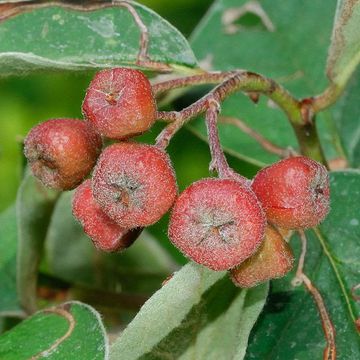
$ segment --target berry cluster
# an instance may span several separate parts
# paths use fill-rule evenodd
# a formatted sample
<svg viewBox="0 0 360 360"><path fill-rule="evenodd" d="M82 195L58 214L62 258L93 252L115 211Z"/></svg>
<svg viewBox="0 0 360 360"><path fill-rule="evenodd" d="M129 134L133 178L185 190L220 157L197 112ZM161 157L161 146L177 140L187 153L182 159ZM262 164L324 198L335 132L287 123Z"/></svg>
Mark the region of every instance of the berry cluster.
<svg viewBox="0 0 360 360"><path fill-rule="evenodd" d="M169 228L169 238L187 257L214 270L229 270L231 278L237 286L250 287L269 279L283 276L292 268L293 260L291 249L281 234L282 229L301 229L315 226L324 219L329 209L329 186L327 170L321 164L302 156L288 158L261 170L252 181L245 181L237 174L230 171L224 177L203 179L192 184L178 196L175 175L169 158L161 146L136 143L128 139L149 129L156 120L156 103L150 82L139 70L121 68L99 71L90 84L83 103L84 120L66 119L51 119L33 128L25 139L25 153L34 175L48 187L64 190L76 189L73 198L73 213L97 248L106 251L119 251L131 245L137 238L143 228L156 222L172 207ZM113 144L103 149L102 137L116 140ZM91 178L85 180L92 171Z"/></svg>

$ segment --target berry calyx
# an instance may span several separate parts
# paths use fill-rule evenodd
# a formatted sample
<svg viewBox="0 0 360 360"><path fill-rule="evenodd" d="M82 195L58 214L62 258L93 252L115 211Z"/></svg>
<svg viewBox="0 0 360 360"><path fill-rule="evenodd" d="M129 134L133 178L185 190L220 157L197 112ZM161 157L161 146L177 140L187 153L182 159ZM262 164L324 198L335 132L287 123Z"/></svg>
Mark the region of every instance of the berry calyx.
<svg viewBox="0 0 360 360"><path fill-rule="evenodd" d="M235 285L244 288L250 288L268 280L283 277L292 269L294 262L294 257L290 247L277 230L271 226L269 224L266 229L264 242L261 245L257 252L238 266L230 271L230 277Z"/></svg>
<svg viewBox="0 0 360 360"><path fill-rule="evenodd" d="M112 139L125 139L142 133L150 128L156 119L156 104L150 83L143 73L137 70L126 68L115 68L99 71L90 84L84 99L82 108L84 115L94 126L100 134Z"/></svg>
<svg viewBox="0 0 360 360"><path fill-rule="evenodd" d="M123 228L118 225L105 214L101 208L96 202L92 195L91 180L86 180L77 188L73 196L72 209L74 217L79 221L83 228L85 233L91 238L96 248L103 251L112 252L123 250L128 247L136 240L142 229L136 229L130 230Z"/></svg>
<svg viewBox="0 0 360 360"><path fill-rule="evenodd" d="M40 124L31 129L24 142L24 153L28 160L33 173L45 186L56 189L63 190L69 190L74 188L89 174L95 163L102 146L102 141L100 136L95 132L90 124L81 120L64 118L62 119L51 119Z"/></svg>
<svg viewBox="0 0 360 360"><path fill-rule="evenodd" d="M175 200L177 193L176 179L169 158L165 152L154 146L136 143L124 142L111 145L105 149L99 158L93 174L93 192L95 198L107 215L115 221L118 225L128 228L144 227L152 224L159 220L170 208Z"/></svg>
<svg viewBox="0 0 360 360"><path fill-rule="evenodd" d="M249 187L237 181L230 179L218 179L210 178L198 181L189 186L177 199L172 210L169 227L169 238L187 257L214 270L227 270L237 265L252 255L263 241L266 222L263 211L255 195Z"/></svg>
<svg viewBox="0 0 360 360"><path fill-rule="evenodd" d="M329 210L330 198L329 179L327 169L321 164L304 156L298 156L285 159L274 164L259 171L253 180L252 188L262 204L269 222L281 227L291 229L297 229L313 227L319 224L326 216Z"/></svg>

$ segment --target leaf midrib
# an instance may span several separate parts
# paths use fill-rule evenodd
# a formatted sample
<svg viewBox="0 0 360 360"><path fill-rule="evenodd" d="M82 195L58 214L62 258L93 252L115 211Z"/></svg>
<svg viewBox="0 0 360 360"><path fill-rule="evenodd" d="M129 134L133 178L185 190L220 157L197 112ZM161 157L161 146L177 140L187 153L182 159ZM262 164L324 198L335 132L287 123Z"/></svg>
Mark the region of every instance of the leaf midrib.
<svg viewBox="0 0 360 360"><path fill-rule="evenodd" d="M346 290L344 282L340 274L340 272L336 265L336 261L335 260L331 254L330 250L330 247L328 243L326 243L326 238L319 228L314 228L313 230L321 245L323 249L323 253L328 259L341 289L341 291L345 299L347 306L349 314L354 324L356 320L356 317L351 304L350 299ZM360 338L360 334L358 331L357 333Z"/></svg>

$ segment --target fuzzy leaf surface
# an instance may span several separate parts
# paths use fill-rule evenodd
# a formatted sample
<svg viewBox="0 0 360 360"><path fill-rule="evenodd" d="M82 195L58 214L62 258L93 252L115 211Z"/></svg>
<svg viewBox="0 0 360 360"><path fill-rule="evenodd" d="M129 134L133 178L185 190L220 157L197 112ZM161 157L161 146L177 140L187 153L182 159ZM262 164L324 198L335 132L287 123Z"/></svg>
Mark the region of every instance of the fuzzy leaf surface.
<svg viewBox="0 0 360 360"><path fill-rule="evenodd" d="M125 358L129 360L134 359L166 359L170 358L185 359L242 359L245 353L249 333L264 304L268 288L266 284L248 291L236 289L223 272L215 272L198 265L191 263L186 265L167 283L146 302L134 319L115 342L111 349L111 359ZM220 335L225 326L227 330L225 337Z"/></svg>
<svg viewBox="0 0 360 360"><path fill-rule="evenodd" d="M55 6L49 6L40 0L25 4L19 4L13 3L12 9L9 4L0 4L1 15L0 20L0 76L16 75L38 70L81 70L120 66L136 66L139 49L140 31L128 9L119 6L122 1L105 1L96 5L84 2L52 2ZM149 58L151 62L162 63L177 68L195 68L197 63L192 51L186 40L179 31L151 10L142 5L129 1L132 5L148 29L149 39ZM142 67L152 69L151 65Z"/></svg>
<svg viewBox="0 0 360 360"><path fill-rule="evenodd" d="M321 226L316 230L307 231L308 245L304 271L321 293L336 331L336 342L338 359L349 360L360 358L360 335L355 326L355 320L360 317L360 304L354 300L351 294L351 288L359 283L360 275L359 261L360 257L360 220L358 206L360 199L360 171L343 171L331 173L331 194L332 204L330 214ZM267 304L255 327L250 339L246 359L297 359L301 360L321 358L326 344L318 312L312 297L301 287L293 289L290 282L294 275L294 272L282 280L273 281ZM293 238L290 243L299 253L299 239Z"/></svg>
<svg viewBox="0 0 360 360"><path fill-rule="evenodd" d="M18 192L16 204L16 211L18 235L17 260L17 269L16 280L19 298L22 308L30 313L36 310L36 288L38 271L39 264L42 256L44 243L48 226L53 208L59 193L46 188L28 172L24 178Z"/></svg>
<svg viewBox="0 0 360 360"><path fill-rule="evenodd" d="M20 315L22 312L17 294L16 283L16 262L17 240L17 233L16 210L15 206L11 206L0 214L0 295L0 315Z"/></svg>
<svg viewBox="0 0 360 360"><path fill-rule="evenodd" d="M216 0L191 37L190 42L199 61L212 70L244 69L257 72L275 80L291 92L295 97L300 99L321 93L329 84L325 72L326 63L336 5L336 0L316 0L309 2L298 0L289 1L273 0L254 1L238 0ZM234 94L222 104L222 114L240 119L255 130L277 145L285 148L290 147L297 149L297 143L292 129L283 112L264 96L260 97L259 103L255 105L248 97L242 94ZM225 148L235 152L245 160L259 166L277 161L278 157L266 151L253 139L233 125L219 123L219 130L222 143ZM341 146L339 150L339 135L331 112L326 116L320 113L317 119L320 137L328 158L335 158L343 155ZM189 124L199 135L204 136L206 132L203 118Z"/></svg>
<svg viewBox="0 0 360 360"><path fill-rule="evenodd" d="M5 360L19 360L47 358L52 360L69 359L89 360L87 359L102 360L108 358L108 343L104 327L99 314L94 309L87 305L79 302L74 301L60 305L56 307L38 312L15 327L11 330L3 334L0 338L0 358Z"/></svg>
<svg viewBox="0 0 360 360"><path fill-rule="evenodd" d="M340 86L344 86L347 81L358 65L360 61L360 29L359 25L360 21L360 0L338 0L336 13L333 28L332 37L327 64L327 73L331 81Z"/></svg>

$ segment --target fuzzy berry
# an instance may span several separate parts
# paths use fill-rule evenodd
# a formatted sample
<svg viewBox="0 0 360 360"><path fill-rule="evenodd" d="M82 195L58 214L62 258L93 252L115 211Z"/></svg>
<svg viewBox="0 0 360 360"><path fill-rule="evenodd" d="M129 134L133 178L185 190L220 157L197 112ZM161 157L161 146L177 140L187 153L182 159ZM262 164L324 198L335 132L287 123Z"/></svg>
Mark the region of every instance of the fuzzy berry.
<svg viewBox="0 0 360 360"><path fill-rule="evenodd" d="M184 254L196 262L204 265L214 270L227 270L242 262L254 253L263 240L266 222L263 211L256 197L249 187L237 181L229 179L218 179L210 178L195 182L180 195L174 205L169 224L169 238Z"/></svg>
<svg viewBox="0 0 360 360"><path fill-rule="evenodd" d="M169 158L166 153L154 146L135 143L125 142L111 145L102 152L93 174L93 190L94 196L105 212L118 224L123 227L132 228L148 226L158 221L171 207L177 194L177 188L175 176Z"/></svg>
<svg viewBox="0 0 360 360"><path fill-rule="evenodd" d="M261 245L257 252L238 266L230 271L231 278L235 285L244 288L250 288L268 280L282 277L292 269L294 261L294 257L290 247L277 230L271 226L268 226L266 230L264 242Z"/></svg>
<svg viewBox="0 0 360 360"><path fill-rule="evenodd" d="M101 135L114 139L125 139L141 133L149 129L156 119L156 104L150 83L143 73L137 70L125 68L116 68L103 70L97 73L90 84L83 102L83 112L86 119L90 121Z"/></svg>
<svg viewBox="0 0 360 360"><path fill-rule="evenodd" d="M328 173L325 167L319 163L306 157L300 156L285 159L261 170L255 177L252 184L252 188L262 204L267 216L269 222L281 227L291 229L307 228L316 226L325 218L329 210L330 197L329 180Z"/></svg>
<svg viewBox="0 0 360 360"><path fill-rule="evenodd" d="M102 146L102 142L100 136L96 134L90 124L81 120L71 119L53 119L44 122L32 128L25 140L24 153L28 160L33 173L44 185L54 189L67 190L75 188L90 172L95 163Z"/></svg>
<svg viewBox="0 0 360 360"><path fill-rule="evenodd" d="M140 233L141 229L128 230L119 226L104 213L93 197L91 186L91 180L85 180L76 190L73 197L72 208L74 217L79 221L83 228L85 233L91 238L96 248L109 252L120 251L130 246L136 239Z"/></svg>

